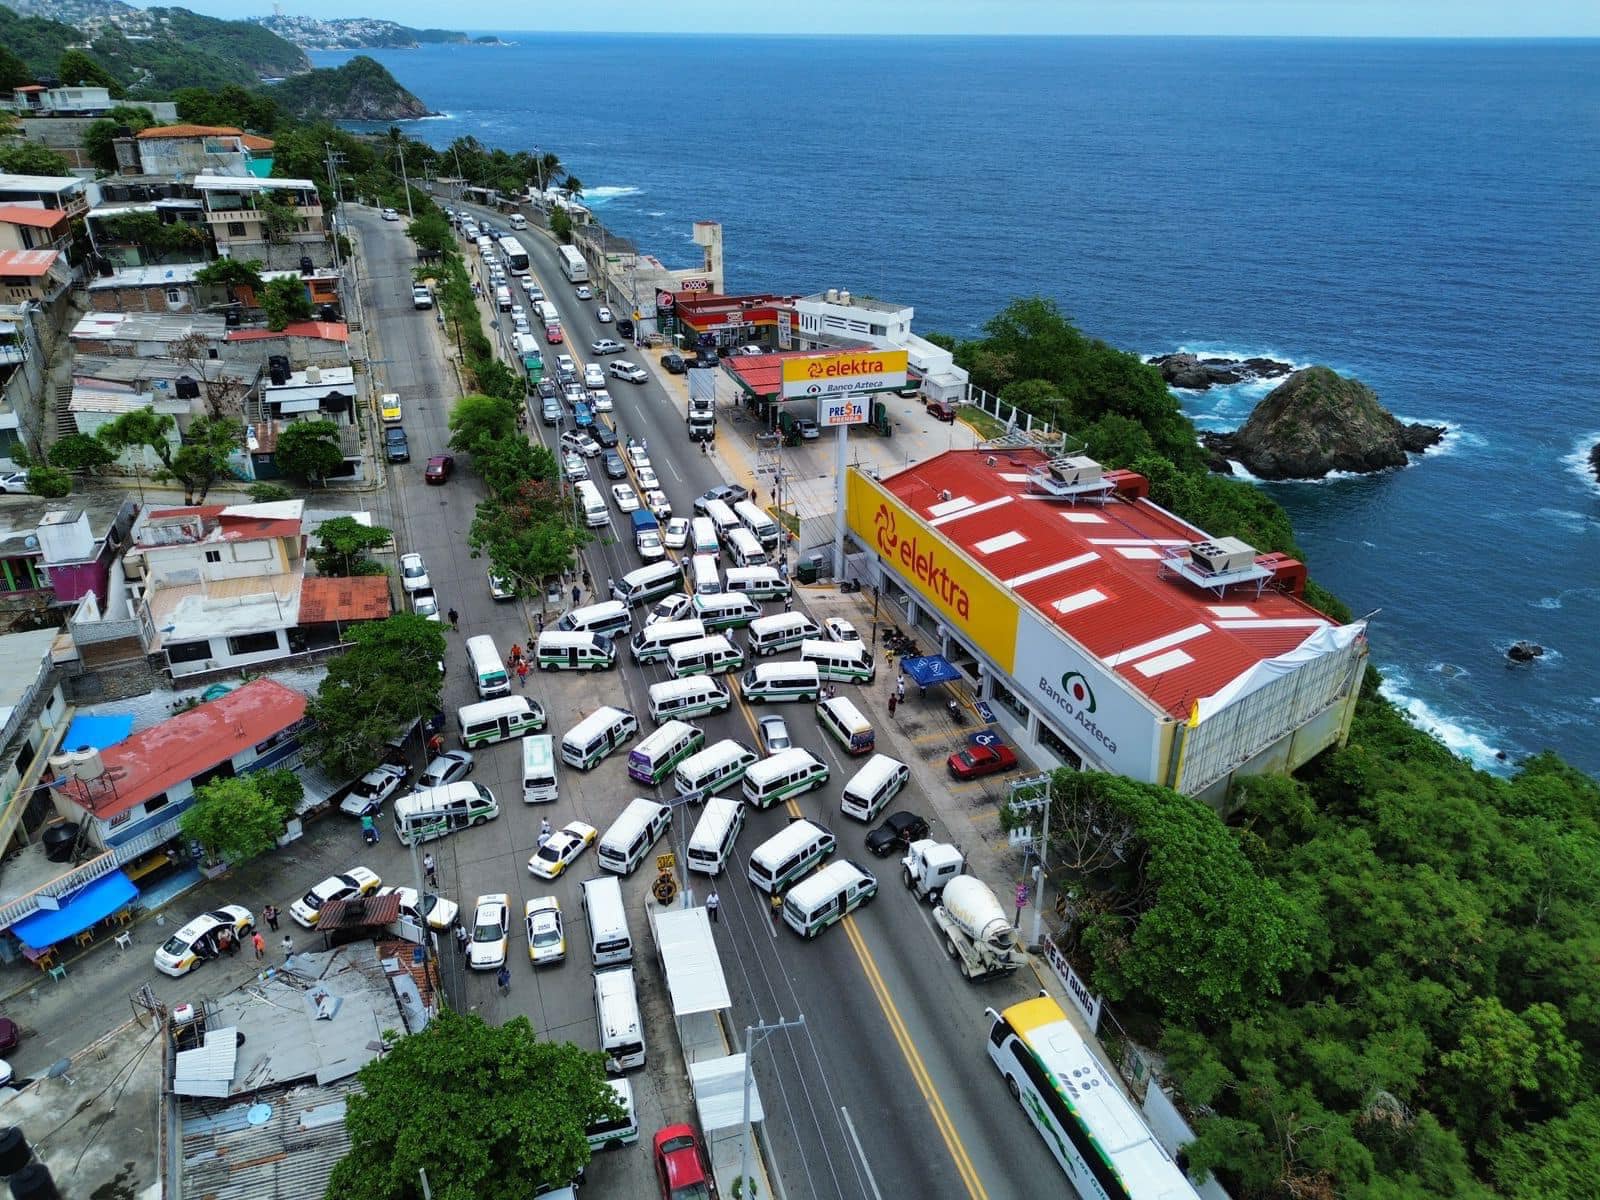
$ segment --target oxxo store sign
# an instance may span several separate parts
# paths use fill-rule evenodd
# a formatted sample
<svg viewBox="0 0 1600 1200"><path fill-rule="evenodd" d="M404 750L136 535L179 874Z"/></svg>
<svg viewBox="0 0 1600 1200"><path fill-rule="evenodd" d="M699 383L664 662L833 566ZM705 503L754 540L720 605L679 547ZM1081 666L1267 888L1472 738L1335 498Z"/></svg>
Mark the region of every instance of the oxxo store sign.
<svg viewBox="0 0 1600 1200"><path fill-rule="evenodd" d="M857 470L846 472L847 525L857 538L875 550L913 588L923 601L1008 673L1012 673L1020 612L1014 599L966 559L957 549L927 527L892 495Z"/></svg>
<svg viewBox="0 0 1600 1200"><path fill-rule="evenodd" d="M905 389L907 380L908 354L905 350L852 352L785 359L782 364L782 395L783 399L814 398L820 402L857 396L864 413L866 406L862 393ZM822 411L819 406L819 422L826 424ZM833 424L848 424L857 422L839 420Z"/></svg>

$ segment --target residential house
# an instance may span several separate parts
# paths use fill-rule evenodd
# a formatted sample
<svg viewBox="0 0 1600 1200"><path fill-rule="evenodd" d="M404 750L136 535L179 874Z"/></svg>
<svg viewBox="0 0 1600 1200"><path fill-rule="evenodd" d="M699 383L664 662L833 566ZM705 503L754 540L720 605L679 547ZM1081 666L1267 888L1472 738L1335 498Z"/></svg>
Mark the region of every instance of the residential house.
<svg viewBox="0 0 1600 1200"><path fill-rule="evenodd" d="M89 86L46 86L34 84L16 88L13 92L11 106L12 110L22 116L36 116L47 115L100 118L119 103L111 98L109 88Z"/></svg>
<svg viewBox="0 0 1600 1200"><path fill-rule="evenodd" d="M828 349L866 346L877 349L906 349L912 374L920 383L921 393L927 398L955 402L965 401L969 372L954 364L952 353L910 332L915 308L852 295L848 290L830 289L795 301L796 326L793 331L794 349Z"/></svg>
<svg viewBox="0 0 1600 1200"><path fill-rule="evenodd" d="M0 250L0 302L8 304L34 303L52 311L66 295L73 284L73 273L63 252L51 249L31 250Z"/></svg>
<svg viewBox="0 0 1600 1200"><path fill-rule="evenodd" d="M90 311L74 326L69 335L76 353L126 357L166 358L171 354L171 344L193 335L201 337L210 348L220 352L227 326L222 315L186 313L127 313Z"/></svg>
<svg viewBox="0 0 1600 1200"><path fill-rule="evenodd" d="M203 261L127 267L93 278L88 287L89 306L96 312L179 314L196 312L219 300L226 302L225 288L199 283L195 277L206 265Z"/></svg>
<svg viewBox="0 0 1600 1200"><path fill-rule="evenodd" d="M45 766L40 754L47 753L69 708L55 674L54 647L61 633L53 628L0 635L0 857L10 857L19 830L35 828L54 811L49 799L33 786ZM0 866L0 892L6 887L5 868Z"/></svg>
<svg viewBox="0 0 1600 1200"><path fill-rule="evenodd" d="M44 411L44 394L48 377L47 324L40 307L30 304L18 305L0 305L0 471L18 470L17 450L30 452L40 447L38 434Z"/></svg>
<svg viewBox="0 0 1600 1200"><path fill-rule="evenodd" d="M332 367L307 366L304 370L287 373L275 369L260 390L258 411L264 420L286 420L300 417L331 419L342 425L355 425L357 421L356 403L358 392L353 368L347 365Z"/></svg>
<svg viewBox="0 0 1600 1200"><path fill-rule="evenodd" d="M0 205L15 204L65 212L69 219L76 220L85 216L89 208L88 186L84 180L67 176L40 176L9 174L0 174Z"/></svg>
<svg viewBox="0 0 1600 1200"><path fill-rule="evenodd" d="M219 256L262 260L268 267L280 269L301 266L301 258L309 258L311 266L322 266L332 262L332 250L327 233L319 194L312 180L200 174L193 181L205 204L205 218L211 227Z"/></svg>
<svg viewBox="0 0 1600 1200"><path fill-rule="evenodd" d="M248 479L259 481L272 481L284 478L286 473L279 468L276 459L278 441L284 429L293 424L293 420L269 420L251 421L246 427L246 451L244 473ZM352 424L338 424L338 436L343 462L329 474L326 481L360 482L367 478L359 426ZM312 416L303 419L319 419Z"/></svg>
<svg viewBox="0 0 1600 1200"><path fill-rule="evenodd" d="M271 140L250 135L235 127L179 124L147 127L134 135L141 173L158 176L194 175L204 172L225 176L262 176L251 167L258 153L266 155L270 170L270 153L274 144Z"/></svg>
<svg viewBox="0 0 1600 1200"><path fill-rule="evenodd" d="M66 213L59 209L49 209L23 204L0 204L0 250L54 250L65 253L72 237L71 222Z"/></svg>
<svg viewBox="0 0 1600 1200"><path fill-rule="evenodd" d="M204 220L202 202L196 197L176 196L98 204L87 213L86 222L98 267L103 272L121 267L134 267L153 261L203 264L211 256L210 231ZM127 219L141 215L152 217L164 227L142 241L137 223Z"/></svg>
<svg viewBox="0 0 1600 1200"><path fill-rule="evenodd" d="M136 498L113 492L92 492L73 497L70 502L33 497L13 497L0 507L0 612L44 611L52 607L77 604L85 595L97 595L102 600L113 594L114 565L126 541L138 508Z"/></svg>

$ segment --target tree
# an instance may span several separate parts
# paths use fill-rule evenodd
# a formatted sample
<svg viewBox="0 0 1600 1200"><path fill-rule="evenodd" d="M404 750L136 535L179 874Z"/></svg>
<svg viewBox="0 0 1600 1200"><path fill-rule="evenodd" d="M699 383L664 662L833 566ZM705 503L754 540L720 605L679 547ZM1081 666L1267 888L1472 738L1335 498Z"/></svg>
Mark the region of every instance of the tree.
<svg viewBox="0 0 1600 1200"><path fill-rule="evenodd" d="M152 409L141 409L124 414L101 428L96 435L110 448L119 452L135 447L150 448L162 465L153 475L158 479L174 478L185 486L185 504L203 503L211 485L218 478L230 473L230 458L242 443L243 429L240 421L199 416L191 423L188 435L174 451L169 438L176 422L170 414L158 414Z"/></svg>
<svg viewBox="0 0 1600 1200"><path fill-rule="evenodd" d="M423 1031L401 1038L389 1053L364 1065L358 1075L360 1086L349 1098L346 1119L351 1148L331 1173L325 1195L332 1200L388 1200L419 1195L418 1179L426 1173L437 1200L472 1200L483 1196L531 1197L539 1187L573 1179L591 1158L584 1127L597 1119L621 1117L622 1110L606 1080L603 1055L569 1043L541 1039L522 1015L496 1027L478 1016L445 1009Z"/></svg>
<svg viewBox="0 0 1600 1200"><path fill-rule="evenodd" d="M260 273L264 268L264 262L256 259L219 258L207 264L195 273L196 282L210 286L220 286L224 288L230 302L238 302L237 289L247 289L254 295L259 296L265 284Z"/></svg>
<svg viewBox="0 0 1600 1200"><path fill-rule="evenodd" d="M312 722L302 739L312 756L336 777L357 776L377 764L386 742L412 723L439 711L443 678L440 666L447 650L440 625L411 613L400 613L381 621L354 625L347 633L354 645L330 661L329 668L307 710Z"/></svg>
<svg viewBox="0 0 1600 1200"><path fill-rule="evenodd" d="M580 179L571 173L567 173L561 185L561 189L569 199L573 199L582 194L584 186Z"/></svg>
<svg viewBox="0 0 1600 1200"><path fill-rule="evenodd" d="M64 176L70 174L69 164L62 155L37 142L29 141L20 141L12 144L0 146L0 172L9 173L54 176Z"/></svg>
<svg viewBox="0 0 1600 1200"><path fill-rule="evenodd" d="M438 210L424 213L409 224L408 233L420 252L427 256L436 257L444 254L452 249L454 244L453 232L447 219Z"/></svg>
<svg viewBox="0 0 1600 1200"><path fill-rule="evenodd" d="M522 483L514 497L479 502L468 537L474 557L487 556L498 575L518 582L518 591L531 592L537 583L571 567L574 552L588 540L588 534L573 521L569 504L558 486L542 479Z"/></svg>
<svg viewBox="0 0 1600 1200"><path fill-rule="evenodd" d="M573 222L569 213L564 208L555 208L550 211L548 221L551 232L564 244L570 244L573 239Z"/></svg>
<svg viewBox="0 0 1600 1200"><path fill-rule="evenodd" d="M293 499L293 494L290 489L279 484L270 482L263 482L254 484L248 488L247 492L253 503L267 503Z"/></svg>
<svg viewBox="0 0 1600 1200"><path fill-rule="evenodd" d="M72 486L71 475L66 471L51 466L35 465L28 470L28 489L31 493L47 498L60 498L69 494Z"/></svg>
<svg viewBox="0 0 1600 1200"><path fill-rule="evenodd" d="M525 392L524 377L506 362L490 357L484 357L473 361L473 373L481 393L512 402L517 411L521 411Z"/></svg>
<svg viewBox="0 0 1600 1200"><path fill-rule="evenodd" d="M317 546L309 553L321 575L332 577L348 577L386 573L383 567L370 559L369 552L387 544L393 539L392 531L385 527L363 525L350 516L340 516L323 521L316 531Z"/></svg>
<svg viewBox="0 0 1600 1200"><path fill-rule="evenodd" d="M233 865L242 864L272 849L284 831L286 817L278 795L264 793L251 775L214 779L196 790L194 804L180 816L180 827L185 837L199 843L212 861L224 861Z"/></svg>
<svg viewBox="0 0 1600 1200"><path fill-rule="evenodd" d="M206 232L202 225L181 220L165 221L156 212L128 212L103 220L101 226L105 241L127 243L137 248L144 263L159 263L176 256L181 261L192 261L203 255L206 245Z"/></svg>
<svg viewBox="0 0 1600 1200"><path fill-rule="evenodd" d="M310 483L318 486L345 461L339 442L339 429L335 422L325 419L292 421L279 434L275 456L278 467L286 473L304 478Z"/></svg>
<svg viewBox="0 0 1600 1200"><path fill-rule="evenodd" d="M259 210L262 214L265 235L268 242L279 243L287 241L290 235L299 231L301 218L285 194L277 190L268 190L261 194Z"/></svg>
<svg viewBox="0 0 1600 1200"><path fill-rule="evenodd" d="M88 54L79 49L69 49L62 54L56 72L62 86L72 87L85 86L107 87L113 99L121 99L124 93L120 82L103 66Z"/></svg>
<svg viewBox="0 0 1600 1200"><path fill-rule="evenodd" d="M473 393L461 397L452 407L448 421L451 432L450 447L454 452L472 454L485 444L516 435L518 402L504 397Z"/></svg>
<svg viewBox="0 0 1600 1200"><path fill-rule="evenodd" d="M34 74L25 61L4 44L0 44L0 91L9 94L14 92L17 87L27 85L35 81ZM4 133L4 128L0 125L0 133Z"/></svg>
<svg viewBox="0 0 1600 1200"><path fill-rule="evenodd" d="M500 498L513 498L526 481L543 480L553 483L559 478L558 466L552 452L519 434L496 441L482 443L472 457L473 467L493 496Z"/></svg>
<svg viewBox="0 0 1600 1200"><path fill-rule="evenodd" d="M269 94L234 84L229 84L215 90L200 88L181 88L172 93L180 120L197 124L238 126L260 134L272 133L278 121L278 107Z"/></svg>
<svg viewBox="0 0 1600 1200"><path fill-rule="evenodd" d="M309 291L299 277L280 277L268 281L257 294L260 305L267 318L269 329L282 330L292 322L310 319L314 311Z"/></svg>
<svg viewBox="0 0 1600 1200"><path fill-rule="evenodd" d="M93 164L104 172L113 173L118 170L114 141L125 127L136 133L154 124L154 117L147 108L130 106L116 106L104 117L93 121L85 130L81 139L83 148Z"/></svg>
<svg viewBox="0 0 1600 1200"><path fill-rule="evenodd" d="M115 461L116 455L101 440L89 435L75 433L61 438L50 447L46 457L50 466L68 472L95 472Z"/></svg>

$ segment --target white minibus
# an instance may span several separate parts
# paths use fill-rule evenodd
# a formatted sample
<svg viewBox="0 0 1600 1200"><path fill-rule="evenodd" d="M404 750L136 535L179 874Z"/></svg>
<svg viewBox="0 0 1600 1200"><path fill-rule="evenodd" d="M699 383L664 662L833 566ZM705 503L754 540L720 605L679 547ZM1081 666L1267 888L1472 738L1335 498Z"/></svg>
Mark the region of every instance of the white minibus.
<svg viewBox="0 0 1600 1200"><path fill-rule="evenodd" d="M715 524L709 517L697 516L692 518L690 524L691 534L690 541L695 555L710 555L714 558L720 553L720 547Z"/></svg>
<svg viewBox="0 0 1600 1200"><path fill-rule="evenodd" d="M492 638L486 635L477 635L467 639L466 647L478 694L483 700L509 694L511 685L509 675Z"/></svg>
<svg viewBox="0 0 1600 1200"><path fill-rule="evenodd" d="M820 694L821 684L815 663L801 662L758 663L744 672L739 679L741 694L747 702L758 703L816 700Z"/></svg>
<svg viewBox="0 0 1600 1200"><path fill-rule="evenodd" d="M666 659L671 645L705 637L705 627L698 618L673 621L662 621L646 627L633 636L630 647L635 663L644 663Z"/></svg>
<svg viewBox="0 0 1600 1200"><path fill-rule="evenodd" d="M632 961L632 945L619 881L613 876L596 876L582 881L581 897L594 965L599 967Z"/></svg>
<svg viewBox="0 0 1600 1200"><path fill-rule="evenodd" d="M704 732L698 727L682 721L669 720L637 744L630 752L628 760L628 773L631 778L649 786L657 786L676 767L700 749L704 743Z"/></svg>
<svg viewBox="0 0 1600 1200"><path fill-rule="evenodd" d="M755 601L744 595L723 592L709 595L696 595L693 600L694 611L709 632L746 625L761 615L761 610Z"/></svg>
<svg viewBox="0 0 1600 1200"><path fill-rule="evenodd" d="M629 711L611 706L602 706L575 725L564 736L561 743L561 761L581 770L588 770L638 732L637 718Z"/></svg>
<svg viewBox="0 0 1600 1200"><path fill-rule="evenodd" d="M875 748L875 731L870 723L853 703L843 697L836 697L818 703L816 710L819 724L851 754L856 755L869 753Z"/></svg>
<svg viewBox="0 0 1600 1200"><path fill-rule="evenodd" d="M791 586L775 567L769 566L741 566L729 568L724 578L724 591L747 595L758 602L790 596Z"/></svg>
<svg viewBox="0 0 1600 1200"><path fill-rule="evenodd" d="M633 799L600 838L597 855L601 868L622 875L629 874L666 830L671 821L671 808L657 801L642 797Z"/></svg>
<svg viewBox="0 0 1600 1200"><path fill-rule="evenodd" d="M874 876L850 860L837 860L792 887L785 896L782 913L785 922L803 937L814 938L826 928L877 895L878 883Z"/></svg>
<svg viewBox="0 0 1600 1200"><path fill-rule="evenodd" d="M609 509L595 484L587 479L582 479L573 484L579 510L582 514L585 525L589 527L600 527L608 525L610 521Z"/></svg>
<svg viewBox="0 0 1600 1200"><path fill-rule="evenodd" d="M673 678L684 678L696 675L712 675L740 669L744 664L743 654L724 636L716 635L674 644L668 650L669 670Z"/></svg>
<svg viewBox="0 0 1600 1200"><path fill-rule="evenodd" d="M633 970L630 966L593 973L596 1016L601 1050L606 1056L606 1071L620 1073L645 1066L646 1056L644 1035L639 1011Z"/></svg>
<svg viewBox="0 0 1600 1200"><path fill-rule="evenodd" d="M829 777L829 768L809 752L800 748L790 748L768 757L750 766L742 778L742 793L745 801L758 808L766 808L781 801L825 785Z"/></svg>
<svg viewBox="0 0 1600 1200"><path fill-rule="evenodd" d="M792 821L781 831L757 847L750 857L747 876L753 885L769 894L782 892L836 850L836 839L830 831L808 820L800 819Z"/></svg>
<svg viewBox="0 0 1600 1200"><path fill-rule="evenodd" d="M648 692L651 717L658 722L673 718L682 719L727 709L731 703L731 696L723 684L714 677L698 676L684 679L668 679L650 686Z"/></svg>
<svg viewBox="0 0 1600 1200"><path fill-rule="evenodd" d="M742 567L766 565L769 560L766 550L750 531L741 525L730 530L724 535L731 558L736 565Z"/></svg>
<svg viewBox="0 0 1600 1200"><path fill-rule="evenodd" d="M592 1151L610 1150L637 1143L639 1136L639 1128L631 1085L625 1078L606 1081L625 1113L621 1118L597 1118L586 1125L585 1136ZM512 216L513 224L521 218Z"/></svg>
<svg viewBox="0 0 1600 1200"><path fill-rule="evenodd" d="M460 740L464 748L469 749L538 732L545 728L546 718L543 706L523 695L503 697L460 707L457 714Z"/></svg>
<svg viewBox="0 0 1600 1200"><path fill-rule="evenodd" d="M547 630L540 634L535 645L535 663L540 670L606 670L616 665L616 648L607 636L590 631Z"/></svg>
<svg viewBox="0 0 1600 1200"><path fill-rule="evenodd" d="M511 214L508 219L509 227L515 230L525 230L527 227L527 219L521 214Z"/></svg>
<svg viewBox="0 0 1600 1200"><path fill-rule="evenodd" d="M394 802L394 825L399 840L406 845L440 838L458 830L477 825L499 815L497 799L489 789L467 781L457 782L400 796Z"/></svg>
<svg viewBox="0 0 1600 1200"><path fill-rule="evenodd" d="M805 613L791 611L758 618L747 627L747 644L752 657L766 657L798 644L807 639L821 637L821 627Z"/></svg>
<svg viewBox="0 0 1600 1200"><path fill-rule="evenodd" d="M554 802L558 797L557 771L554 754L553 738L547 734L525 736L522 740L522 776L523 796L525 803L541 803Z"/></svg>
<svg viewBox="0 0 1600 1200"><path fill-rule="evenodd" d="M704 509L705 515L712 523L719 539L726 539L731 530L741 527L732 509L721 499L712 499L707 502Z"/></svg>
<svg viewBox="0 0 1600 1200"><path fill-rule="evenodd" d="M662 561L645 566L625 574L620 581L613 582L610 591L612 598L629 605L636 605L677 590L681 581L681 571L677 564L670 561Z"/></svg>
<svg viewBox="0 0 1600 1200"><path fill-rule="evenodd" d="M718 560L715 554L697 554L692 558L689 573L690 578L685 580L691 595L711 595L723 590L718 565Z"/></svg>
<svg viewBox="0 0 1600 1200"><path fill-rule="evenodd" d="M615 599L568 610L555 624L556 629L562 631L585 631L603 634L609 637L623 636L631 631L631 616L626 605Z"/></svg>
<svg viewBox="0 0 1600 1200"><path fill-rule="evenodd" d="M734 511L743 526L765 547L770 550L776 549L780 539L780 529L777 523L770 515L747 499L734 504Z"/></svg>
<svg viewBox="0 0 1600 1200"><path fill-rule="evenodd" d="M760 755L751 747L732 739L724 739L686 759L680 764L674 776L674 785L680 796L697 795L701 800L739 782L750 766L759 761Z"/></svg>
<svg viewBox="0 0 1600 1200"><path fill-rule="evenodd" d="M883 754L874 754L852 777L845 785L841 799L841 812L845 815L864 822L870 822L880 813L909 780L909 768L898 760Z"/></svg>
<svg viewBox="0 0 1600 1200"><path fill-rule="evenodd" d="M744 821L744 805L739 800L713 797L706 804L703 812L689 840L687 851L687 869L713 876L720 874L730 857Z"/></svg>
<svg viewBox="0 0 1600 1200"><path fill-rule="evenodd" d="M873 655L867 643L859 640L844 642L820 639L809 639L801 642L801 660L815 663L822 678L834 681L858 683L871 683L875 677L875 664Z"/></svg>

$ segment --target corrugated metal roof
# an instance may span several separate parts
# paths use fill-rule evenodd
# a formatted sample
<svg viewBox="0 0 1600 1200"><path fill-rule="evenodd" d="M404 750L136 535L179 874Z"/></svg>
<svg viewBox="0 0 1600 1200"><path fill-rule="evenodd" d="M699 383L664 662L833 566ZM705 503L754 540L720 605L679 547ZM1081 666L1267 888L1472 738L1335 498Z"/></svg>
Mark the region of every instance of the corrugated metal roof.
<svg viewBox="0 0 1600 1200"><path fill-rule="evenodd" d="M177 1052L172 1089L179 1094L210 1097L228 1096L237 1060L237 1028L207 1030L203 1045L194 1049Z"/></svg>
<svg viewBox="0 0 1600 1200"><path fill-rule="evenodd" d="M303 1200L324 1195L333 1167L348 1152L350 1142L343 1117L349 1088L306 1085L272 1091L257 1098L271 1108L265 1122L252 1126L246 1116L255 1100L239 1104L215 1114L202 1113L192 1104L184 1103L179 1119L181 1194L211 1200Z"/></svg>

